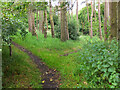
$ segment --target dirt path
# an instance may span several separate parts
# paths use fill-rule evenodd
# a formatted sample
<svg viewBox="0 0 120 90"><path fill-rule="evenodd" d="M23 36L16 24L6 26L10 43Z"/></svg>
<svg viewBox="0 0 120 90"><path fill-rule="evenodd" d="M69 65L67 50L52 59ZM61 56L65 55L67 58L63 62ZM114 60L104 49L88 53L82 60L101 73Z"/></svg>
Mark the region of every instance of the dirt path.
<svg viewBox="0 0 120 90"><path fill-rule="evenodd" d="M62 56L68 56L70 54L76 53L81 50L83 49L78 49L78 50L71 52L67 53L63 55L59 55Z"/></svg>
<svg viewBox="0 0 120 90"><path fill-rule="evenodd" d="M24 52L28 54L35 64L37 64L37 66L39 69L42 75L41 76L42 80L42 84L43 88L58 88L60 83L59 78L60 75L58 71L48 68L47 64L46 66L45 64L46 63L44 63L40 60L43 60L38 57L34 55L29 51L21 46L13 42L12 44L16 46L18 48Z"/></svg>

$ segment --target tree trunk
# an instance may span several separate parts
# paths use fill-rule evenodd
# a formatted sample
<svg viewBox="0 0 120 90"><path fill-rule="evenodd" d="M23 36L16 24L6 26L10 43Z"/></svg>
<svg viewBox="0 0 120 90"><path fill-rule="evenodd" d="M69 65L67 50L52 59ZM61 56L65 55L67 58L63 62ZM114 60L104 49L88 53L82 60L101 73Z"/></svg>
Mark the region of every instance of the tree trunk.
<svg viewBox="0 0 120 90"><path fill-rule="evenodd" d="M93 6L93 10L95 22L96 22L96 13L95 6L96 8L95 1L95 0L94 1Z"/></svg>
<svg viewBox="0 0 120 90"><path fill-rule="evenodd" d="M47 27L48 29L47 24L47 13L45 12L47 12L45 8L44 14L44 18L43 25L44 37L45 38L47 38Z"/></svg>
<svg viewBox="0 0 120 90"><path fill-rule="evenodd" d="M9 46L10 56L12 56L12 48L10 44Z"/></svg>
<svg viewBox="0 0 120 90"><path fill-rule="evenodd" d="M72 6L71 12L71 16L73 20L73 0L71 0L71 8Z"/></svg>
<svg viewBox="0 0 120 90"><path fill-rule="evenodd" d="M67 21L66 14L66 8L61 8L61 41L65 41L68 40L68 32L66 26L67 28L67 24L66 19ZM63 3L64 4L66 3L62 2L61 2L61 7Z"/></svg>
<svg viewBox="0 0 120 90"><path fill-rule="evenodd" d="M47 15L47 7L45 10L45 20L47 28L47 32L48 30L48 26Z"/></svg>
<svg viewBox="0 0 120 90"><path fill-rule="evenodd" d="M110 6L110 27L111 25L110 34L110 40L112 40L115 36L115 38L119 37L117 35L117 2L109 2Z"/></svg>
<svg viewBox="0 0 120 90"><path fill-rule="evenodd" d="M98 12L99 22L99 26L100 38L102 41L102 35L101 26L101 22L100 9L100 0L98 0Z"/></svg>
<svg viewBox="0 0 120 90"><path fill-rule="evenodd" d="M108 15L108 4L107 0L105 0L104 13L104 41L107 41L108 37L108 35L107 37L108 33L107 30L108 32L107 27Z"/></svg>
<svg viewBox="0 0 120 90"><path fill-rule="evenodd" d="M36 29L39 30L38 25L38 9L36 12Z"/></svg>
<svg viewBox="0 0 120 90"><path fill-rule="evenodd" d="M92 11L91 16L91 28L90 35L92 39L93 36L92 25L92 21L93 13L93 9L92 0L91 1L91 7Z"/></svg>
<svg viewBox="0 0 120 90"><path fill-rule="evenodd" d="M118 39L120 44L120 1L118 2ZM120 53L120 52L119 52ZM119 54L120 55L120 54Z"/></svg>
<svg viewBox="0 0 120 90"><path fill-rule="evenodd" d="M30 3L29 5L29 6L28 10L29 8L28 13L28 19L29 31L30 33L32 30L32 17L31 19L32 15L31 17L32 11L30 7Z"/></svg>
<svg viewBox="0 0 120 90"><path fill-rule="evenodd" d="M79 26L78 15L78 0L77 0L76 5L76 14L77 26L77 32L79 32Z"/></svg>
<svg viewBox="0 0 120 90"><path fill-rule="evenodd" d="M67 36L67 40L69 40L69 36L68 25L68 20L67 15L65 15L66 27ZM66 13L65 12L65 14L66 14Z"/></svg>
<svg viewBox="0 0 120 90"><path fill-rule="evenodd" d="M39 13L39 31L42 31L43 34L43 11L40 10Z"/></svg>
<svg viewBox="0 0 120 90"><path fill-rule="evenodd" d="M54 25L52 12L52 7L51 0L49 0L50 13L50 17L51 29L52 38L54 38Z"/></svg>
<svg viewBox="0 0 120 90"><path fill-rule="evenodd" d="M88 3L88 0L86 0L87 12L88 20L88 24L90 22L89 15ZM88 26L89 30L89 34L91 37L90 31L91 33L90 29L90 26Z"/></svg>

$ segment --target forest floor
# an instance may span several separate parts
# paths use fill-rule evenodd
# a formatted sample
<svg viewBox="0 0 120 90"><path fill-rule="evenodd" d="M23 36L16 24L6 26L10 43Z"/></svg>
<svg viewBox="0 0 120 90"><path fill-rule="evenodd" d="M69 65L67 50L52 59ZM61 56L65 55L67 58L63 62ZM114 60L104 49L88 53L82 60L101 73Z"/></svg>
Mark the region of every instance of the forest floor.
<svg viewBox="0 0 120 90"><path fill-rule="evenodd" d="M35 64L37 64L37 66L39 69L41 73L42 83L42 87L45 88L58 88L60 83L59 78L60 75L59 72L53 69L48 68L47 64L46 66L45 64L46 63L44 63L40 60L43 60L38 57L32 54L33 53L29 51L23 47L13 42L12 44L14 45L22 51L28 54Z"/></svg>
<svg viewBox="0 0 120 90"><path fill-rule="evenodd" d="M28 33L25 39L22 39L22 38L19 34L16 38L15 36L14 43L13 44L23 51L20 52L19 54L18 50L13 46L13 52L12 59L15 59L12 61L16 61L12 64L13 63L9 60L9 54L6 55L6 52L9 52L4 49L8 49L6 47L2 50L4 50L3 55L3 61L5 61L4 63L3 72L6 71L6 67L9 71L9 72L19 71L19 69L22 69L22 71L20 71L20 76L22 72L25 74L26 74L26 76L30 81L31 79L30 84L32 84L31 88L41 88L42 86L46 88L46 87L50 87L69 88L78 88L82 87L86 88L90 87L90 86L84 77L84 75L80 70L80 68L84 60L83 61L80 57L84 51L83 45L84 47L90 39L90 37L88 36L82 36L78 39L80 40L69 40L65 42L61 42L61 40L57 38L52 38L51 35L48 35L45 39L43 34L38 34L38 39L35 37L30 34L32 33ZM6 80L9 80L10 76L8 79L6 76L10 74L5 72L4 79L5 82L3 82L5 87L26 87L30 85L24 86L22 86L16 83L16 78L12 85ZM5 66L10 62L11 62L12 68L13 69L11 69ZM23 58L26 57L30 57L33 61L31 62L28 58L27 60ZM24 71L24 65L25 63L26 68L30 68L25 70L27 71L25 73ZM29 74L27 74L31 72L34 73L31 77L29 77ZM33 65L35 64L38 66L36 67L28 67ZM99 39L98 38L98 37L94 37L93 40ZM21 77L18 81L20 84L20 80L22 80L22 78ZM29 66L28 64L30 61L31 63L30 64ZM19 64L19 66L14 65L16 64ZM37 73L36 71L34 72L34 70L37 70ZM27 54L22 54L22 53L26 53ZM39 79L39 81L35 81ZM10 73L11 77L13 77L12 76ZM23 61L23 59L24 60L24 64ZM29 84L29 81L27 81L28 82ZM17 67L17 71L16 70Z"/></svg>

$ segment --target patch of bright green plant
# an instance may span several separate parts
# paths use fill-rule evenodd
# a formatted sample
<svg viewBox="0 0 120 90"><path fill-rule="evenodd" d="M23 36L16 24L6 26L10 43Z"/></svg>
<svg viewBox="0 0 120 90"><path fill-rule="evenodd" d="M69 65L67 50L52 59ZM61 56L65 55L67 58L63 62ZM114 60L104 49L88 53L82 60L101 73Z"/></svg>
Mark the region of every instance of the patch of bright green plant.
<svg viewBox="0 0 120 90"><path fill-rule="evenodd" d="M79 64L80 63L78 71L80 73L84 73L85 75L86 80L87 78L87 82L91 83L91 87L95 87L112 88L116 88L120 87L119 82L120 84L120 69L119 64L120 66L120 61L118 59L118 42L114 40L110 41L112 42L97 41L93 40L89 40L89 42L85 45L83 46L84 50L79 52L80 54L78 60Z"/></svg>
<svg viewBox="0 0 120 90"><path fill-rule="evenodd" d="M2 82L3 88L41 88L41 76L40 78L41 73L40 73L38 68L37 67L32 61L27 54L26 54L18 49L16 47L12 46L12 55L10 58L9 54L9 50L8 46L3 46L2 51L2 70L3 68L2 73Z"/></svg>
<svg viewBox="0 0 120 90"><path fill-rule="evenodd" d="M46 39L45 37L44 39L44 35L42 34L38 34L38 41L37 38L31 35L31 33L28 33L26 36L26 37L23 41L19 36L13 41L24 47L40 58L42 58L42 61L46 63L46 66L47 64L49 68L55 69L60 72L61 83L60 87L63 88L69 88L78 87L78 85L81 85L83 87L88 87L88 85L86 85L83 83L84 79L85 78L81 77L85 75L75 74L74 74L76 71L79 65L76 61L75 59L76 55L78 55L77 53L71 54L67 56L61 56L59 55L63 55L67 53L72 52L78 49L81 49L82 47L86 42L86 38L89 38L85 36L84 36L80 38L80 42L79 40L73 41L74 40L69 40L66 42L61 42L61 40L57 38L52 38L49 34Z"/></svg>

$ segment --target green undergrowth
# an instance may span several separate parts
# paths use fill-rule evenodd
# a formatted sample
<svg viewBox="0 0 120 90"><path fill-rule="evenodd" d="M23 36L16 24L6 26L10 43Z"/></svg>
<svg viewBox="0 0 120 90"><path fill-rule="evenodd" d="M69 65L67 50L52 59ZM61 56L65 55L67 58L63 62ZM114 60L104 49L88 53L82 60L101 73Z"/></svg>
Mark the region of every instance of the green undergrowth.
<svg viewBox="0 0 120 90"><path fill-rule="evenodd" d="M38 41L37 38L34 36L33 36L29 33L23 41L20 36L16 37L17 38L13 41L21 45L32 52L34 54L40 57L41 59L42 57L43 62L44 62L51 68L55 69L59 71L61 75L61 83L60 87L64 88L68 88L77 87L80 85L82 85L82 87L88 87L87 85L82 82L86 82L85 81L83 77L85 75L79 74L73 74L76 72L78 64L75 59L77 54L78 53L74 53L67 56L62 56L60 55L64 55L64 54L79 50L80 48L82 51L82 47L87 41L85 40L90 38L88 37L80 37L80 40L75 41L71 40L69 40L66 42L61 42L60 39L55 38L51 38L50 34L46 39L44 38L43 34L39 34L38 37Z"/></svg>
<svg viewBox="0 0 120 90"><path fill-rule="evenodd" d="M89 40L89 42L85 45L82 47L85 49L79 52L78 51L79 55L76 60L77 60L79 64L79 69L78 67L77 73L83 73L85 78L89 83L89 86L90 84L92 88L116 88L120 87L119 82L120 84L120 69L119 64L120 66L120 61L118 59L118 42L115 40L110 41L112 42L107 42L95 40Z"/></svg>
<svg viewBox="0 0 120 90"><path fill-rule="evenodd" d="M40 78L41 73L40 73L38 68L37 67L32 61L27 54L23 52L16 48L17 47L12 46L12 55L10 58L9 54L9 50L8 46L3 46L2 51L3 49L2 54L2 70L3 68L2 77L2 82L3 88L41 88L41 76Z"/></svg>
<svg viewBox="0 0 120 90"><path fill-rule="evenodd" d="M60 39L55 38L51 38L51 37L49 34L47 38L44 38L43 34L38 34L38 41L37 39L34 35L33 37L29 32L24 40L23 41L19 35L18 36L14 41L29 50L34 54L39 57L42 58L43 62L45 62L49 67L50 68L55 69L59 71L61 75L61 82L60 87L63 88L79 88L83 87L86 88L93 87L95 88L100 87L104 88L111 87L117 87L119 82L118 83L119 73L117 66L117 43L113 41L111 43L102 41L97 37L95 35L91 40L90 36L81 36L80 35L79 40L72 41L74 40L69 40L65 42L61 42ZM67 56L62 56L62 55L79 50L78 52L70 54ZM113 74L112 72L113 70Z"/></svg>

